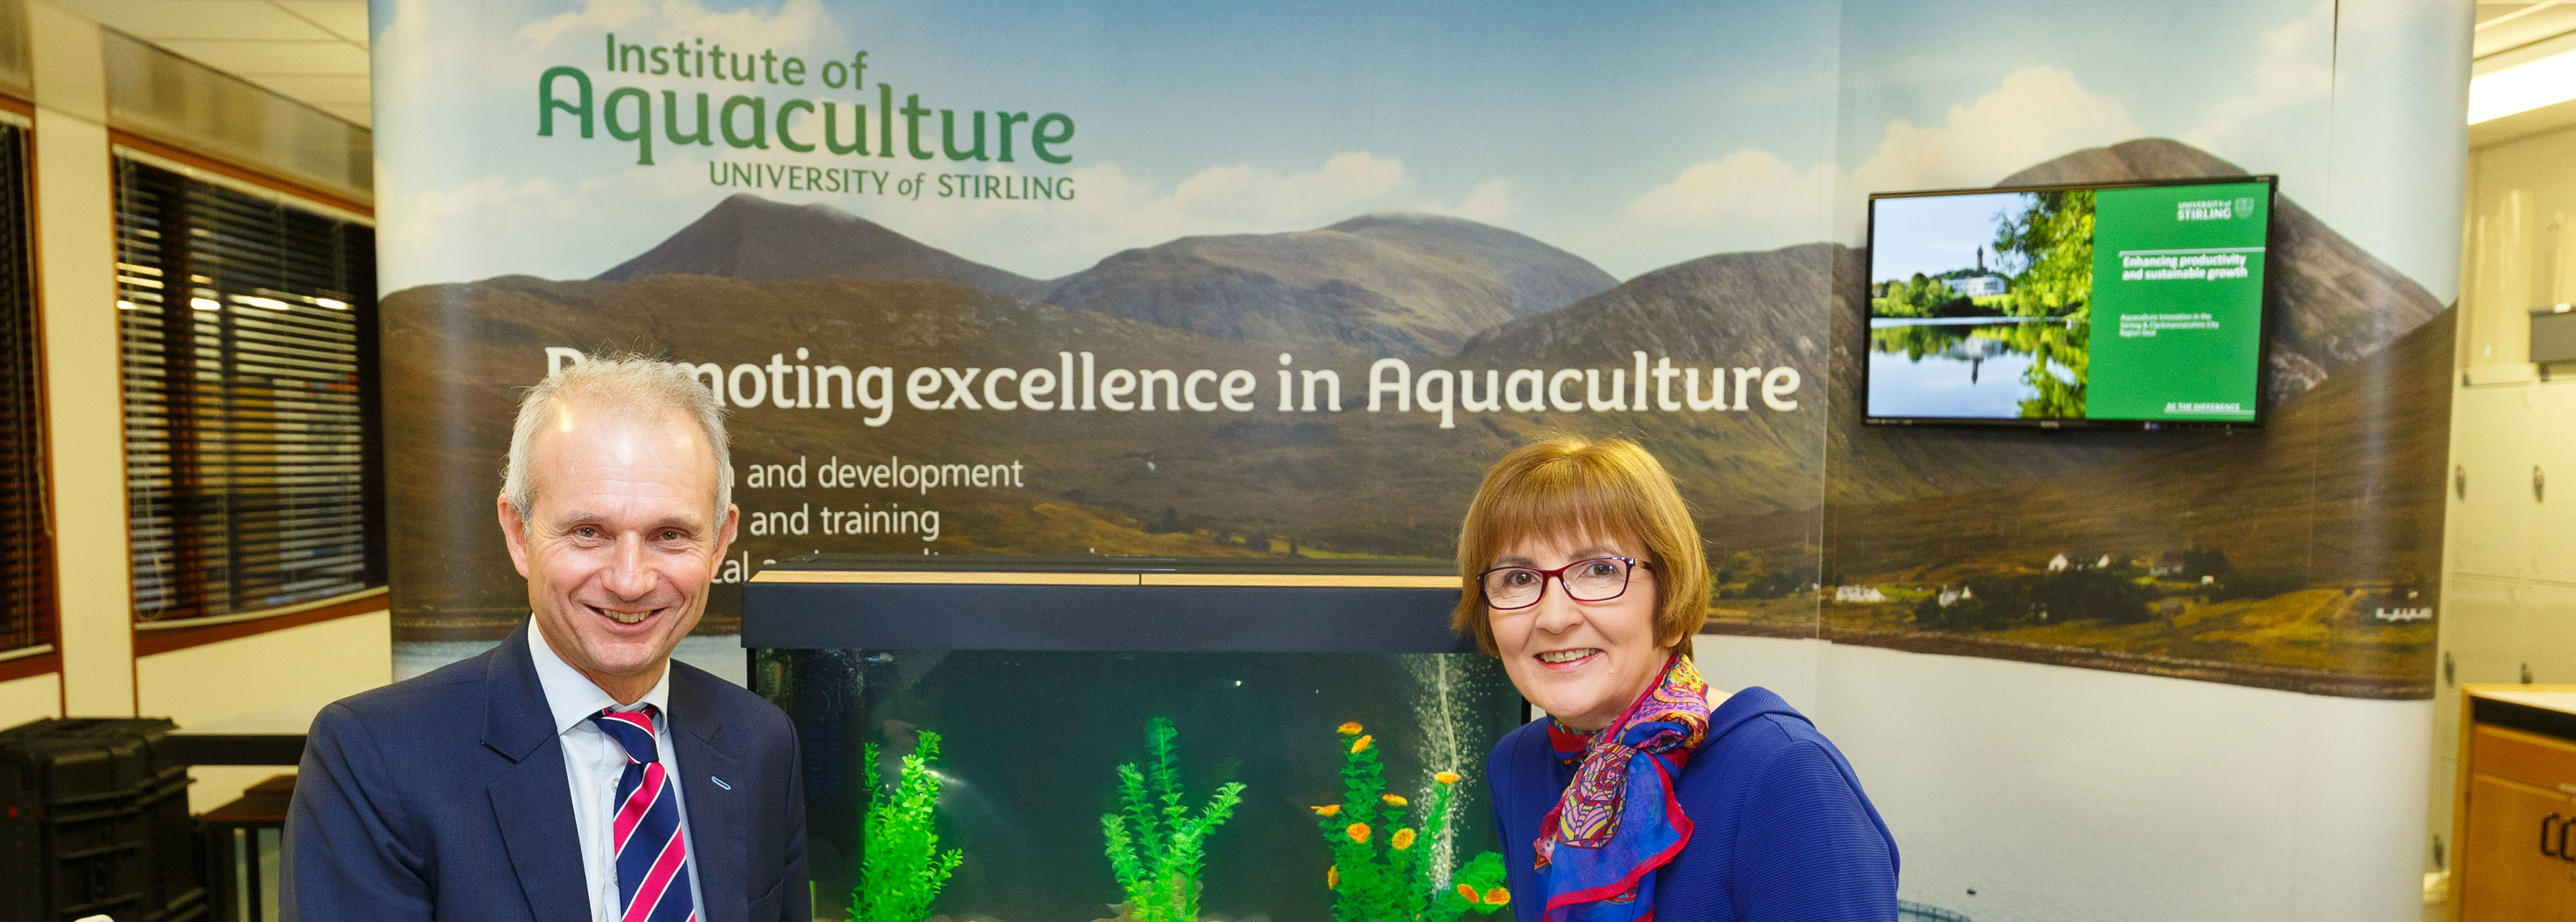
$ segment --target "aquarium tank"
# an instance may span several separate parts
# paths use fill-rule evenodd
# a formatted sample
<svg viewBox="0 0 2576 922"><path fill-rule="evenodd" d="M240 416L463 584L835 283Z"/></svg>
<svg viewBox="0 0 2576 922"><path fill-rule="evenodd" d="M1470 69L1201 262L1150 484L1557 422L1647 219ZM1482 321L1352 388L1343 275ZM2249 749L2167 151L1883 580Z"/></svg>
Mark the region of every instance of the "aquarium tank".
<svg viewBox="0 0 2576 922"><path fill-rule="evenodd" d="M753 688L791 715L803 742L810 869L818 918L1024 922L1063 920L1435 920L1509 918L1483 770L1488 750L1527 713L1498 664L1447 628L1458 580L1446 566L1421 562L816 556L778 563L745 589L744 633Z"/></svg>

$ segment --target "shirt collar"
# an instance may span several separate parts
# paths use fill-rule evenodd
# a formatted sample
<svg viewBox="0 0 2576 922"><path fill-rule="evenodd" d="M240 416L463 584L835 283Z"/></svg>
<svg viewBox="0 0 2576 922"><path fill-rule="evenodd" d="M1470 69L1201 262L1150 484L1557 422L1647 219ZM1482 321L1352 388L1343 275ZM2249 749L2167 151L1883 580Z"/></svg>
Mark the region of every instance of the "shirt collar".
<svg viewBox="0 0 2576 922"><path fill-rule="evenodd" d="M532 623L527 633L536 672L559 735L583 724L592 716L606 709L630 710L648 703L663 715L662 725L667 728L669 711L667 701L671 670L667 660L661 676L650 690L633 706L621 706L607 693L561 658L543 637L540 629Z"/></svg>

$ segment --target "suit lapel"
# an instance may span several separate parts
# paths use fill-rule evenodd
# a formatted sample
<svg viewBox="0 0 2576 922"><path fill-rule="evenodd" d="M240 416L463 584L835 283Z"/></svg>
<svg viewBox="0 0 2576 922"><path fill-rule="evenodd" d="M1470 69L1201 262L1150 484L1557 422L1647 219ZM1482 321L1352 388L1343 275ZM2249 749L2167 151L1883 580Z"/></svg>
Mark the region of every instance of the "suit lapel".
<svg viewBox="0 0 2576 922"><path fill-rule="evenodd" d="M550 744L505 772L505 776L487 789L510 861L535 920L572 920L593 918L560 745Z"/></svg>
<svg viewBox="0 0 2576 922"><path fill-rule="evenodd" d="M561 745L527 646L529 624L526 620L492 652L488 669L484 745L513 762L487 789L506 850L533 918L543 920L576 920L593 918Z"/></svg>
<svg viewBox="0 0 2576 922"><path fill-rule="evenodd" d="M743 922L749 909L748 835L743 790L749 778L740 772L740 763L723 749L723 722L699 681L723 681L696 672L675 660L669 698L674 720L672 738L677 751L684 803L688 816L692 859L697 861L707 922ZM723 778L730 789L714 783Z"/></svg>

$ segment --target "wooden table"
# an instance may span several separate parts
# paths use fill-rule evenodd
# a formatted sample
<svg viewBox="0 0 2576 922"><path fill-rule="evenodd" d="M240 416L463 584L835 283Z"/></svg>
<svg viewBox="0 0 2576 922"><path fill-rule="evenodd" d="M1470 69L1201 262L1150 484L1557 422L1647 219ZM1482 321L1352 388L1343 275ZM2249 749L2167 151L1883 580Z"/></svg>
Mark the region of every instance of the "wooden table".
<svg viewBox="0 0 2576 922"><path fill-rule="evenodd" d="M199 830L205 842L209 900L217 922L253 922L274 914L268 905L278 899L283 827L297 778L292 773L276 775L245 790L242 797L199 816Z"/></svg>

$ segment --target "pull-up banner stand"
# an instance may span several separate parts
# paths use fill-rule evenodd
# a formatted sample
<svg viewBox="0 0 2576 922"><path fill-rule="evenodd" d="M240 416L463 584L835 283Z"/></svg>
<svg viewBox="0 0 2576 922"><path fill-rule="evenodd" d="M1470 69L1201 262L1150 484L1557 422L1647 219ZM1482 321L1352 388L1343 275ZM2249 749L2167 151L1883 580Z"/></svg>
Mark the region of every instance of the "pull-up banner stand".
<svg viewBox="0 0 2576 922"><path fill-rule="evenodd" d="M1838 2L1505 9L1436 3L1002 7L768 0L736 4L374 2L385 412L397 654L407 671L493 642L527 609L493 512L518 394L582 354L627 350L689 363L727 406L742 526L701 630L731 648L744 580L783 559L814 553L1447 559L1481 471L1510 447L1555 431L1636 438L1672 471L1704 534L1715 583L1701 663L1717 686L1773 685L1844 746L1898 836L1907 899L1977 918L2403 916L2423 866L2422 816L2456 252L2465 8L2419 0L2120 10ZM2255 175L2281 177L2266 276L2275 320L2255 433L1864 428L1855 388L1870 351L1863 216L1870 192ZM1958 239L1956 267L2014 285L2032 241ZM2337 790L2332 808L2303 809L2291 790Z"/></svg>

